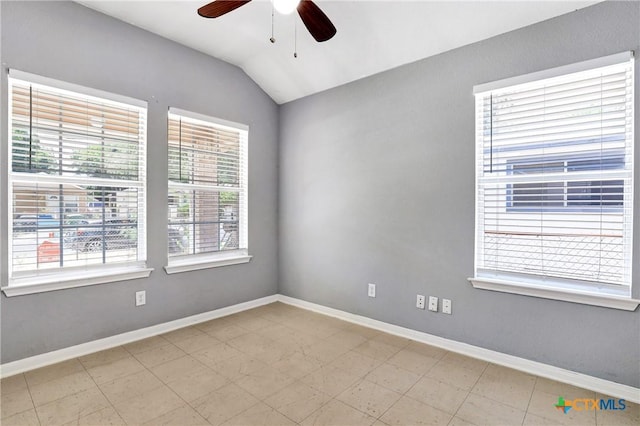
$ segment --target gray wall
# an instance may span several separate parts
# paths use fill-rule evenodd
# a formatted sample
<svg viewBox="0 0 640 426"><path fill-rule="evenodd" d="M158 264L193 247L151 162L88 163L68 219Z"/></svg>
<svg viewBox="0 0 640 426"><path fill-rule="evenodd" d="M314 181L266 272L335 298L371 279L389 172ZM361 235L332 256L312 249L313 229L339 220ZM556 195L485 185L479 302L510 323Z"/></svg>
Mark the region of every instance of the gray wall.
<svg viewBox="0 0 640 426"><path fill-rule="evenodd" d="M148 197L149 227L148 262L155 270L149 279L115 283L8 298L3 295L0 299L2 337L1 358L2 363L223 307L277 293L277 214L278 106L240 69L96 12L74 3L2 2L0 4L1 12L2 111L6 111L7 68L12 68L148 101ZM253 260L247 264L167 276L162 268L166 263L167 172L166 115L169 105L249 125L249 200L249 243ZM6 223L7 191L3 176L0 193L1 253L7 253L7 227ZM7 131L1 130L1 169L6 171ZM147 290L147 305L134 308L134 293L138 290ZM1 281L6 284L7 260L2 256ZM7 128L7 116L1 113L2 130Z"/></svg>
<svg viewBox="0 0 640 426"><path fill-rule="evenodd" d="M640 385L640 311L631 312L473 289L466 279L474 274L474 110L473 85L629 50L640 51L640 2L601 4L414 63L281 106L280 122L280 293L470 344L561 367L636 387ZM415 309L415 298L417 293L453 299L453 316ZM635 209L634 296L640 298L640 208ZM636 146L640 135L640 80L636 77ZM377 283L377 298L365 296L368 282ZM636 173L635 203L640 205L640 173ZM640 149L636 149L636 160L640 165Z"/></svg>

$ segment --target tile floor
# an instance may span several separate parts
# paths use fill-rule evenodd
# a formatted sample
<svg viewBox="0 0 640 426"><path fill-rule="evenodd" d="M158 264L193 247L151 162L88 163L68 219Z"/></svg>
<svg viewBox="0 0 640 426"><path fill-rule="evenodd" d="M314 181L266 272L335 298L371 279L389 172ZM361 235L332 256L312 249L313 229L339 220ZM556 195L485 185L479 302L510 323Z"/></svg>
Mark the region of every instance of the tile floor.
<svg viewBox="0 0 640 426"><path fill-rule="evenodd" d="M533 425L564 424L587 425L640 424L640 406L628 403L625 411L570 411L567 415L553 408L560 394L566 399L603 397L592 392L509 369L279 303L255 309L4 379L1 383L2 396L1 407L2 425L144 425L386 425Z"/></svg>

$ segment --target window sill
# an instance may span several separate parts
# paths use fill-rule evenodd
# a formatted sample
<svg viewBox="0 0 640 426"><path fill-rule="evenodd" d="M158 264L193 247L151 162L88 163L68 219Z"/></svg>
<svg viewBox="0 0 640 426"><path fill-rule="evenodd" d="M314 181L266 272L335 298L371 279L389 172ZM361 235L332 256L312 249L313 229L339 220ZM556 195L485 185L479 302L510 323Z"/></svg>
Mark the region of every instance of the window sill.
<svg viewBox="0 0 640 426"><path fill-rule="evenodd" d="M172 274L219 267L247 263L251 260L252 256L245 253L234 253L231 255L220 255L192 258L188 257L183 259L170 261L168 265L164 267L167 274Z"/></svg>
<svg viewBox="0 0 640 426"><path fill-rule="evenodd" d="M114 268L107 271L90 271L52 274L33 277L12 279L8 286L2 287L2 291L8 297L18 296L65 289L136 279L148 278L154 268L138 267L125 267L123 268Z"/></svg>
<svg viewBox="0 0 640 426"><path fill-rule="evenodd" d="M512 281L483 278L468 278L474 288L529 296L570 302L610 308L629 311L635 311L640 303L640 300L622 296L605 295L586 292L572 291L540 286L526 285Z"/></svg>

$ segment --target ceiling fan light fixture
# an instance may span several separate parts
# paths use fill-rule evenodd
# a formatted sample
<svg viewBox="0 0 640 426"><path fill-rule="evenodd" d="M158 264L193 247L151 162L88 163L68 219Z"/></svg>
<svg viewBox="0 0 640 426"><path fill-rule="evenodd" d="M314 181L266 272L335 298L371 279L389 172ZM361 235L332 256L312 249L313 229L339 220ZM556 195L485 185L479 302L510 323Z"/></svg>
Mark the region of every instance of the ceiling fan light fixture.
<svg viewBox="0 0 640 426"><path fill-rule="evenodd" d="M280 13L286 15L291 14L297 7L301 0L271 0L275 9Z"/></svg>

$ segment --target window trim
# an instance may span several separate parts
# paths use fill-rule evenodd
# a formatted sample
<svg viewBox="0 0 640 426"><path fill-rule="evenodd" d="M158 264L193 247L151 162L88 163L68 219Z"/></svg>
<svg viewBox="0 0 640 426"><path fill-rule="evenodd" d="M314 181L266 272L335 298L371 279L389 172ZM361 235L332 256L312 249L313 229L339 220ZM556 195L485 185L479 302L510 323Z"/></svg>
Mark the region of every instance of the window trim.
<svg viewBox="0 0 640 426"><path fill-rule="evenodd" d="M239 249L223 251L200 253L186 255L170 256L167 250L167 264L163 267L166 273L171 274L242 264L250 262L253 256L249 255L248 242L248 170L249 166L248 153L248 140L249 126L244 124L218 118L173 107L169 107L167 115L167 124L171 115L179 116L203 122L224 128L245 133L245 142L246 146L241 148L245 156L244 165L240 174L240 183L238 187L223 188L227 191L243 193L244 197L244 205L240 207L238 214L238 228L244 231L239 234ZM174 188L197 189L200 184L186 184L167 180L167 190ZM167 139L167 149L169 144Z"/></svg>
<svg viewBox="0 0 640 426"><path fill-rule="evenodd" d="M640 304L640 300L632 298L632 281L627 285L612 285L594 282L590 285L585 280L568 280L553 277L536 279L529 279L521 277L516 273L479 269L478 258L480 236L478 231L480 217L479 204L482 163L477 157L482 153L476 139L475 208L474 276L467 279L474 288L589 305L629 311L635 311ZM616 54L559 67L474 86L473 93L477 96L508 87L551 78L625 62L634 62L634 51L628 51ZM632 119L631 138L635 142L634 128ZM635 178L633 170L631 170L631 181L633 186ZM633 248L631 246L628 255L633 257ZM635 115L635 101L635 97L632 101ZM482 181L491 181L492 179L483 178ZM478 131L476 123L476 136Z"/></svg>
<svg viewBox="0 0 640 426"><path fill-rule="evenodd" d="M172 274L192 271L220 267L246 263L250 262L253 256L249 255L247 250L237 250L235 251L219 252L214 254L208 253L201 255L192 255L175 257L164 267L166 274Z"/></svg>
<svg viewBox="0 0 640 426"><path fill-rule="evenodd" d="M55 274L38 275L34 277L17 278L11 279L11 285L6 286L1 289L4 294L8 297L18 296L38 293L59 290L130 280L149 277L154 269L141 265L133 267L134 266L111 268L103 268L99 270L66 271Z"/></svg>
<svg viewBox="0 0 640 426"><path fill-rule="evenodd" d="M468 278L468 280L474 288L513 294L529 296L547 299L570 302L629 311L635 311L640 304L640 300L634 299L629 296L605 295L584 290L576 290L572 291L565 289L561 289L557 287L526 284L514 281L481 277Z"/></svg>
<svg viewBox="0 0 640 426"><path fill-rule="evenodd" d="M97 98L128 107L135 107L144 111L144 143L139 154L144 160L144 171L137 181L122 180L123 183L131 184L143 192L144 201L139 207L139 215L145 218L143 225L144 230L138 240L139 259L125 264L101 264L81 266L74 268L34 271L25 275L14 273L11 263L12 249L10 244L7 250L9 257L7 279L0 289L7 297L9 297L79 287L149 277L154 268L147 267L147 243L146 239L147 217L147 170L146 166L147 146L148 102L142 100L51 78L14 69L9 69L8 79L61 91L69 91L91 98ZM13 182L38 182L42 180L63 182L67 184L84 183L82 177L53 175L43 178L38 175L13 176L11 164L12 136L11 116L12 106L10 100L7 105L8 159L6 178L8 200L7 209L12 209L11 195ZM13 235L13 223L10 213L7 217L7 234ZM95 178L91 181L103 181L110 184L112 180L101 178Z"/></svg>

